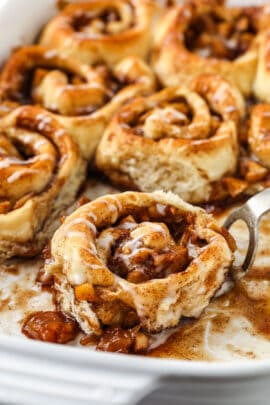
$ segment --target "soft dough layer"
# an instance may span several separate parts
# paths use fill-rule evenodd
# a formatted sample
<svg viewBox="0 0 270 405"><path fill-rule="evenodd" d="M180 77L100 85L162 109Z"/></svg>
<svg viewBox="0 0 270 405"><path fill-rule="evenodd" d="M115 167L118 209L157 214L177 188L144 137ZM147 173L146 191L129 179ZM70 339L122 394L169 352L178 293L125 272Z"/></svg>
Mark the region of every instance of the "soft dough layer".
<svg viewBox="0 0 270 405"><path fill-rule="evenodd" d="M77 192L85 176L86 166L75 144L62 126L43 109L36 107L25 106L17 109L0 120L0 146L1 150L0 163L0 261L14 256L33 256L40 252L56 228L56 222L65 209L74 201Z"/></svg>
<svg viewBox="0 0 270 405"><path fill-rule="evenodd" d="M208 201L216 197L214 190L215 183L220 181L224 176L234 172L236 168L238 155L237 126L240 118L244 111L244 102L238 90L229 84L226 80L214 75L202 75L193 81L191 88L168 88L147 98L137 98L124 107L114 118L105 133L99 145L96 156L97 167L105 173L115 184L147 192L151 192L158 189L174 192L187 201L195 203Z"/></svg>
<svg viewBox="0 0 270 405"><path fill-rule="evenodd" d="M70 313L76 318L85 333L101 334L104 326L117 325L128 327L138 324L148 331L154 332L177 325L181 317L198 317L222 282L232 262L232 241L222 229L218 227L211 216L201 209L191 206L172 193L156 192L152 194L131 192L105 196L83 206L68 217L54 235L51 246L51 258L47 260L45 271L54 275L57 300L63 311Z"/></svg>

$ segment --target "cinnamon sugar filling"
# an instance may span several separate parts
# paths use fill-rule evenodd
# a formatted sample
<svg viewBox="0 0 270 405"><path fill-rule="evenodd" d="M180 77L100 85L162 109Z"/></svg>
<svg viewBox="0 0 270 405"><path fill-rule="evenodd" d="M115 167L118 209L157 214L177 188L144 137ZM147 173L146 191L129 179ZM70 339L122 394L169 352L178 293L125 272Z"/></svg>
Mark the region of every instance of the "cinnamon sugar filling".
<svg viewBox="0 0 270 405"><path fill-rule="evenodd" d="M211 12L193 18L184 35L185 43L187 49L198 54L202 57L213 57L219 59L224 59L232 61L245 53L250 47L257 32L256 28L253 23L251 18L243 13L239 13L229 19L227 19L215 12Z"/></svg>

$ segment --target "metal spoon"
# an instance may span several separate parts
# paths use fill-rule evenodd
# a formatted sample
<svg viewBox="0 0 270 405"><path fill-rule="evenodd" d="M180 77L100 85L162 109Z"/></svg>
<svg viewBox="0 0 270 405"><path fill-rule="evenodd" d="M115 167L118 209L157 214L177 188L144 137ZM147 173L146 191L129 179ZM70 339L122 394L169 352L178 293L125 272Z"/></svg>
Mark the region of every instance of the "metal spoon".
<svg viewBox="0 0 270 405"><path fill-rule="evenodd" d="M249 234L249 241L248 248L245 259L241 267L244 272L246 272L250 269L254 262L258 246L258 241L259 237L258 230L260 221L263 215L270 211L270 188L267 188L249 199L245 204L238 208L233 211L226 220L223 226L228 230L235 221L240 220L245 222L248 228Z"/></svg>

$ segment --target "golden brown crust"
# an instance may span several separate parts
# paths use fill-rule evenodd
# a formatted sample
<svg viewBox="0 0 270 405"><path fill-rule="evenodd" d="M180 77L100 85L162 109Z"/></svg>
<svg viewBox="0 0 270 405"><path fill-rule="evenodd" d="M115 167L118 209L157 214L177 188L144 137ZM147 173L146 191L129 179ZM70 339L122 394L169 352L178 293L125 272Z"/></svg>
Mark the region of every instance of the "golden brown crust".
<svg viewBox="0 0 270 405"><path fill-rule="evenodd" d="M195 75L202 73L220 74L239 88L245 96L250 94L256 71L258 54L258 46L260 37L269 26L270 18L265 7L226 8L220 5L218 1L195 0L186 2L182 5L172 8L163 19L160 31L156 39L155 49L153 55L153 65L159 77L163 84L170 85L188 84Z"/></svg>
<svg viewBox="0 0 270 405"><path fill-rule="evenodd" d="M244 103L239 91L219 76L207 75L202 75L192 82L192 90L183 87L175 88L168 88L147 98L137 98L124 107L114 118L108 127L99 145L96 156L97 167L101 170L115 183L148 192L160 189L167 191L172 191L188 201L197 203L211 200L212 183L221 180L223 176L235 171L238 157L237 126L240 119L244 112Z"/></svg>
<svg viewBox="0 0 270 405"><path fill-rule="evenodd" d="M151 71L142 60L133 57L129 57L123 60L111 70L104 65L99 65L93 68L74 59L60 56L56 51L40 46L28 46L20 49L13 54L7 62L2 72L0 82L0 95L3 101L11 101L21 103L31 103L38 104L50 111L54 116L67 130L79 146L83 156L88 159L92 157L98 142L108 122L116 110L125 102L136 95L147 93L155 87L155 80Z"/></svg>
<svg viewBox="0 0 270 405"><path fill-rule="evenodd" d="M260 161L264 165L270 169L270 137L269 139L270 131L270 104L258 104L252 109L250 123L250 127L248 136L248 140L250 148L253 153Z"/></svg>
<svg viewBox="0 0 270 405"><path fill-rule="evenodd" d="M86 333L92 332L100 334L104 325L118 325L122 326L132 319L148 331L157 331L177 325L181 316L197 317L222 283L232 261L232 253L226 240L212 218L202 210L191 206L171 193L156 192L152 194L129 192L116 195L107 195L81 207L65 220L53 237L51 250L52 256L45 267L46 271L55 275L57 298L62 310L72 313Z"/></svg>
<svg viewBox="0 0 270 405"><path fill-rule="evenodd" d="M268 31L265 35L261 36L259 40L258 62L255 80L253 86L253 91L255 96L260 100L266 102L270 103L269 85L270 87L270 32Z"/></svg>
<svg viewBox="0 0 270 405"><path fill-rule="evenodd" d="M131 55L144 58L148 55L152 36L152 25L154 15L158 9L157 2L150 0L93 0L82 3L69 5L57 16L49 22L42 35L40 41L41 44L57 49L64 55L70 57L74 57L86 63L90 64L102 61L108 63L111 67L124 58Z"/></svg>
<svg viewBox="0 0 270 405"><path fill-rule="evenodd" d="M15 256L34 256L39 252L52 234L56 227L56 221L65 208L72 203L85 175L86 164L82 159L75 144L65 130L49 113L39 107L24 106L14 110L0 120L0 144L1 150L0 167L0 260Z"/></svg>

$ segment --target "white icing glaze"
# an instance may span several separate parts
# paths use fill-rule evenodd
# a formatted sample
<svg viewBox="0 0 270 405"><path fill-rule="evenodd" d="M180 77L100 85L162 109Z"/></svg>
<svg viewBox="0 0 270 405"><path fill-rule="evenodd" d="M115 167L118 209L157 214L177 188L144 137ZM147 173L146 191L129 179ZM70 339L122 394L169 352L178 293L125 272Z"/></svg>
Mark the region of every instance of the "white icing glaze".
<svg viewBox="0 0 270 405"><path fill-rule="evenodd" d="M36 141L37 135L33 133L34 134L28 133L24 133L23 135L23 139L24 143L30 143L30 144L34 142L36 146L37 141L38 143L37 139Z"/></svg>
<svg viewBox="0 0 270 405"><path fill-rule="evenodd" d="M122 209L122 205L118 198L116 196L112 195L110 195L109 199L113 201L117 207L120 212Z"/></svg>
<svg viewBox="0 0 270 405"><path fill-rule="evenodd" d="M66 132L65 131L63 128L61 128L59 129L54 132L54 136L57 138L62 137L64 135L65 135Z"/></svg>
<svg viewBox="0 0 270 405"><path fill-rule="evenodd" d="M161 301L159 307L157 311L157 322L162 325L162 324L166 324L176 319L180 319L181 315L181 307L180 309L176 307L176 308L173 312L172 308L173 306L177 301L178 297L177 287L171 283L169 283L168 286L167 290L167 294ZM177 313L174 312L177 311Z"/></svg>
<svg viewBox="0 0 270 405"><path fill-rule="evenodd" d="M109 202L107 202L107 205L110 211L113 212L117 212L118 210L118 208L113 204Z"/></svg>
<svg viewBox="0 0 270 405"><path fill-rule="evenodd" d="M72 230L71 232L70 230L65 232L68 239L69 238L75 237L81 238L85 238L85 234L84 232L74 231Z"/></svg>
<svg viewBox="0 0 270 405"><path fill-rule="evenodd" d="M232 280L228 280L226 281L221 285L220 289L216 292L215 297L219 297L225 294L231 290L233 288L234 284Z"/></svg>
<svg viewBox="0 0 270 405"><path fill-rule="evenodd" d="M197 52L199 56L206 58L210 56L210 49L208 48L199 48L201 49L197 49L196 52Z"/></svg>
<svg viewBox="0 0 270 405"><path fill-rule="evenodd" d="M11 166L12 164L17 162L20 163L20 161L18 159L14 158L8 158L8 157L1 160L0 161L0 169L3 169Z"/></svg>
<svg viewBox="0 0 270 405"><path fill-rule="evenodd" d="M47 153L42 153L44 154L41 154L31 159L32 162L37 161L55 161L54 157L51 155Z"/></svg>
<svg viewBox="0 0 270 405"><path fill-rule="evenodd" d="M45 115L41 113L42 114L38 114L36 118L41 121L38 124L38 129L39 131L43 131L45 129L46 125L47 125L51 124L52 118L47 115Z"/></svg>
<svg viewBox="0 0 270 405"><path fill-rule="evenodd" d="M16 182L19 179L23 176L31 173L34 174L39 173L39 171L34 169L22 169L15 172L7 178L7 182L10 183Z"/></svg>
<svg viewBox="0 0 270 405"><path fill-rule="evenodd" d="M36 148L39 148L48 144L48 141L44 139L38 139L40 140L36 140L35 143L34 142ZM34 137L31 137L30 143L31 141L32 143L32 141ZM24 140L25 142L25 138L24 136Z"/></svg>
<svg viewBox="0 0 270 405"><path fill-rule="evenodd" d="M270 117L270 111L263 111L262 115L266 117ZM269 46L270 48L270 43Z"/></svg>
<svg viewBox="0 0 270 405"><path fill-rule="evenodd" d="M106 233L102 235L97 239L97 243L98 247L107 251L110 247L114 240L114 237L112 233Z"/></svg>
<svg viewBox="0 0 270 405"><path fill-rule="evenodd" d="M224 110L226 113L230 113L238 110L237 109L236 107L232 105L229 105L225 107Z"/></svg>
<svg viewBox="0 0 270 405"><path fill-rule="evenodd" d="M50 59L56 57L58 55L57 50L53 49L48 50L47 52L45 52L44 56L46 59Z"/></svg>
<svg viewBox="0 0 270 405"><path fill-rule="evenodd" d="M131 287L129 283L125 280L116 275L115 274L115 279L118 284L123 290L128 292L131 295L134 302L135 304L136 302L136 308L138 316L141 318L144 316L145 310L145 305L140 295L137 294L135 289Z"/></svg>
<svg viewBox="0 0 270 405"><path fill-rule="evenodd" d="M175 328L171 328L169 329L163 330L162 332L155 334L151 336L153 340L148 349L151 350L158 347L167 341L170 336L178 329Z"/></svg>
<svg viewBox="0 0 270 405"><path fill-rule="evenodd" d="M89 247L88 247L80 245L78 245L80 249L85 251L89 254L91 255L95 254L94 255L97 253L96 248L96 247L91 244L90 245Z"/></svg>
<svg viewBox="0 0 270 405"><path fill-rule="evenodd" d="M160 215L164 216L166 212L166 206L162 204L157 203L159 204L156 205L157 211Z"/></svg>
<svg viewBox="0 0 270 405"><path fill-rule="evenodd" d="M217 89L214 93L213 97L213 101L217 103L221 102L224 98L227 92L227 83L220 83Z"/></svg>
<svg viewBox="0 0 270 405"><path fill-rule="evenodd" d="M96 222L97 220L97 216L92 212L88 212L87 214L87 218L88 217L94 221Z"/></svg>
<svg viewBox="0 0 270 405"><path fill-rule="evenodd" d="M194 259L198 257L200 249L195 245L193 244L190 241L187 243L188 255Z"/></svg>
<svg viewBox="0 0 270 405"><path fill-rule="evenodd" d="M150 229L152 228L154 232L160 233L166 237L166 234L163 227L159 224L157 223L153 223L149 222L148 225L150 228Z"/></svg>
<svg viewBox="0 0 270 405"><path fill-rule="evenodd" d="M137 224L132 222L127 221L125 222L122 224L121 224L120 228L123 229L131 230L137 227Z"/></svg>
<svg viewBox="0 0 270 405"><path fill-rule="evenodd" d="M96 226L91 222L84 218L77 218L73 220L69 223L69 228L72 227L77 224L82 224L84 225L96 235L97 231Z"/></svg>

